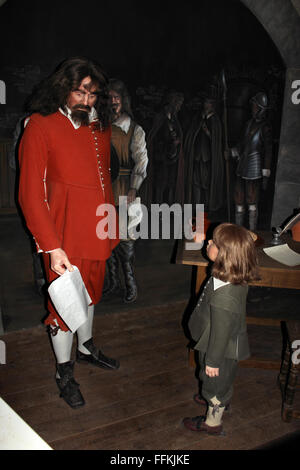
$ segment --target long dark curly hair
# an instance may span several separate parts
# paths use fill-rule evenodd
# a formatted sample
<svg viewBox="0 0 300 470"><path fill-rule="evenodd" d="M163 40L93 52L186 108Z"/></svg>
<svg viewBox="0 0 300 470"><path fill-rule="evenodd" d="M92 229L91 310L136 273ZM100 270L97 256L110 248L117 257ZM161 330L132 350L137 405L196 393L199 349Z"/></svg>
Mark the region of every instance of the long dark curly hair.
<svg viewBox="0 0 300 470"><path fill-rule="evenodd" d="M60 108L65 109L67 99L71 91L77 88L85 77L90 76L93 84L99 87L99 93L95 108L97 112L99 120L104 129L109 125L108 84L108 77L99 64L85 57L73 57L65 60L60 64L52 74L36 86L31 94L25 104L25 109L27 113L39 113L45 116L55 112Z"/></svg>
<svg viewBox="0 0 300 470"><path fill-rule="evenodd" d="M119 94L121 96L122 102L122 112L124 112L128 114L131 118L132 119L134 119L133 110L132 112L131 103L131 98L127 89L126 85L120 80L116 78L112 78L109 80L108 87L108 91L112 90Z"/></svg>

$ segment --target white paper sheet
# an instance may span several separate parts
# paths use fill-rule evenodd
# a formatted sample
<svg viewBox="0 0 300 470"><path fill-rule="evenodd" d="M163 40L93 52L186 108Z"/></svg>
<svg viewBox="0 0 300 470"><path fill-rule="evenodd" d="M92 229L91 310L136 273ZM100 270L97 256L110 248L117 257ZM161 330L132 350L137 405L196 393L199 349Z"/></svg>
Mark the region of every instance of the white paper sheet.
<svg viewBox="0 0 300 470"><path fill-rule="evenodd" d="M83 282L80 272L76 266L73 266L74 270L73 272L66 270L65 273L51 283L48 289L50 297L58 313L71 331L74 332L87 320L88 305L91 303L91 299Z"/></svg>
<svg viewBox="0 0 300 470"><path fill-rule="evenodd" d="M0 429L0 450L10 451L19 450L53 450L28 424L1 398L0 399L0 420L1 424Z"/></svg>
<svg viewBox="0 0 300 470"><path fill-rule="evenodd" d="M287 244L282 244L284 245L279 245L271 247L265 248L263 250L267 255L279 262L288 266L296 266L300 264L300 254L299 254L291 249Z"/></svg>

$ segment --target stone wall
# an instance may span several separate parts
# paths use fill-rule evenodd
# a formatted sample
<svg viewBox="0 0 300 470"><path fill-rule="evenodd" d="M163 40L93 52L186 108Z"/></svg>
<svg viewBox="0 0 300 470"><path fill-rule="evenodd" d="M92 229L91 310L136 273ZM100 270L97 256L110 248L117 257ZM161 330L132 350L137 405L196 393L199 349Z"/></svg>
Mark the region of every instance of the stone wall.
<svg viewBox="0 0 300 470"><path fill-rule="evenodd" d="M286 80L283 107L279 150L275 184L275 190L271 222L272 226L280 225L293 214L294 209L298 208L300 204L300 99L298 99L297 86L300 90L300 19L299 15L300 5L299 0L240 0L247 6L263 25L271 37L278 49L286 66Z"/></svg>

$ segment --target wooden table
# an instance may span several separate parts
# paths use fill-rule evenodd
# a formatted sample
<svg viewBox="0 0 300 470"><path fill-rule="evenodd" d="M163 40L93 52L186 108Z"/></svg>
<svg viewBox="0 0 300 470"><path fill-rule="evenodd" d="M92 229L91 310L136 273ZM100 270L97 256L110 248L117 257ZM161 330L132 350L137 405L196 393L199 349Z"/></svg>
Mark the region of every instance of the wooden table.
<svg viewBox="0 0 300 470"><path fill-rule="evenodd" d="M271 246L272 232L258 232L259 237L256 243L261 280L253 282L249 285L279 288L300 289L300 265L293 267L286 266L272 259L263 252L263 248ZM202 250L185 250L185 240L180 240L178 246L176 263L195 266L197 271L196 273L195 292L197 295L202 284L208 275L208 269L209 263L207 258L202 254ZM245 361L241 361L241 365L245 367L257 367L273 369L278 369L281 364L277 361L264 360L253 357ZM252 317L247 316L247 323L251 324L269 326L279 326L281 321L285 320L285 318L275 319L270 318ZM288 234L281 238L285 242L296 252L300 253L300 242L294 242ZM190 350L190 364L194 364L194 361Z"/></svg>

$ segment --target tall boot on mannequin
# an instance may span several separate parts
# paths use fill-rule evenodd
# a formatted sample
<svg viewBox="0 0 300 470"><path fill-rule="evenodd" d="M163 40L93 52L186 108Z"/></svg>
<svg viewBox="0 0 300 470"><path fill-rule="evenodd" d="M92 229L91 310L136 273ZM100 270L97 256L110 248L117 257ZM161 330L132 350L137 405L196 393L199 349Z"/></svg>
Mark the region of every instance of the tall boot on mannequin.
<svg viewBox="0 0 300 470"><path fill-rule="evenodd" d="M119 265L117 256L115 252L115 250L113 250L110 257L106 262L107 270L107 284L103 290L103 296L106 296L119 291L120 287L119 272Z"/></svg>
<svg viewBox="0 0 300 470"><path fill-rule="evenodd" d="M137 287L133 265L134 261L134 240L127 240L125 241L121 241L117 248L119 254L124 275L125 285L125 291L124 302L129 303L135 301L137 298Z"/></svg>

